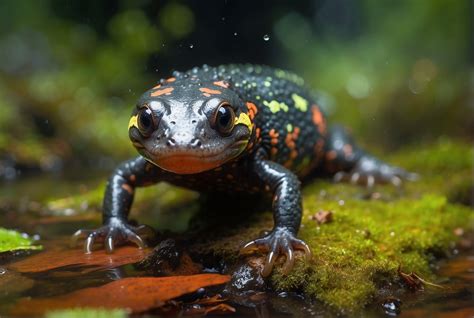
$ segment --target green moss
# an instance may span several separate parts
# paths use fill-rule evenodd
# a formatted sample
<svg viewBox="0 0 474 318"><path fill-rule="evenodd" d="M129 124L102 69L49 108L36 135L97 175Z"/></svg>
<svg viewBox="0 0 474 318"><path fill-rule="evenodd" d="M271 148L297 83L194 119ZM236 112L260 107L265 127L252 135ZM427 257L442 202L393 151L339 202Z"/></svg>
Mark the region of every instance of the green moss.
<svg viewBox="0 0 474 318"><path fill-rule="evenodd" d="M35 250L43 248L38 245L33 245L32 241L28 238L26 238L19 233L15 231L2 228L0 228L0 253L9 251L20 250Z"/></svg>
<svg viewBox="0 0 474 318"><path fill-rule="evenodd" d="M56 311L52 311L46 314L46 318L105 318L123 318L128 317L127 313L121 309L95 309L79 308L74 309Z"/></svg>

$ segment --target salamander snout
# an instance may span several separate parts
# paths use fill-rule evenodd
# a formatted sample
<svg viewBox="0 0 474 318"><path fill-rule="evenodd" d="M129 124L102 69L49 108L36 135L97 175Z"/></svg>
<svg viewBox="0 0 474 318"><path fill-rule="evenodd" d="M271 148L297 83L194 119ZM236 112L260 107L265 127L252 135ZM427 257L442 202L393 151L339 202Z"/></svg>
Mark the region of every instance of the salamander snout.
<svg viewBox="0 0 474 318"><path fill-rule="evenodd" d="M169 147L183 147L198 148L202 146L202 142L199 138L192 136L189 134L185 132L178 132L172 136L168 137L166 141L166 145Z"/></svg>

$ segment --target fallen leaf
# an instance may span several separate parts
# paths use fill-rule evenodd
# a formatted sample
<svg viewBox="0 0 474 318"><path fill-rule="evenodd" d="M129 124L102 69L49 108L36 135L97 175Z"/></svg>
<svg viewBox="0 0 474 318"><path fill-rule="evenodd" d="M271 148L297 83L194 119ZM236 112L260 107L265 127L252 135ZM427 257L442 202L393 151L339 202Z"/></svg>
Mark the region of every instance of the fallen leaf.
<svg viewBox="0 0 474 318"><path fill-rule="evenodd" d="M11 230L0 228L0 253L13 251L20 250L38 250L42 248L41 246L33 244L32 240L18 232Z"/></svg>
<svg viewBox="0 0 474 318"><path fill-rule="evenodd" d="M227 298L223 298L222 295L218 294L215 295L211 297L206 296L191 303L191 304L208 305L213 305L227 301Z"/></svg>
<svg viewBox="0 0 474 318"><path fill-rule="evenodd" d="M210 297L206 297L197 300L187 305L184 311L184 315L206 315L210 313L217 314L222 314L237 311L234 307L224 303L227 299L222 297L219 293L217 295Z"/></svg>
<svg viewBox="0 0 474 318"><path fill-rule="evenodd" d="M162 306L167 301L186 294L194 292L199 288L226 283L230 280L230 276L217 274L199 274L201 275L161 277L139 277L127 278L112 282L99 287L95 287L83 289L61 296L49 298L23 298L15 305L11 313L13 315L26 315L35 316L40 315L47 311L70 308L121 308L126 310L131 313L138 313Z"/></svg>
<svg viewBox="0 0 474 318"><path fill-rule="evenodd" d="M108 254L103 250L98 250L86 255L82 249L62 248L50 249L35 255L26 258L20 261L8 265L8 268L20 272L41 272L49 270L63 268L69 266L84 266L81 272L84 273L104 269L116 267L127 264L139 262L147 256L151 251L151 249L139 249L134 246L124 246L116 249L113 253Z"/></svg>
<svg viewBox="0 0 474 318"><path fill-rule="evenodd" d="M417 291L419 290L423 290L425 285L426 285L443 289L444 287L440 285L429 282L423 279L419 276L416 273L412 272L409 274L405 273L401 271L401 267L399 267L398 270L398 274L407 285L410 289Z"/></svg>
<svg viewBox="0 0 474 318"><path fill-rule="evenodd" d="M229 313L230 312L235 313L236 311L236 309L228 304L222 303L215 306L209 307L205 310L204 314L214 313L215 314Z"/></svg>
<svg viewBox="0 0 474 318"><path fill-rule="evenodd" d="M316 221L320 224L328 223L332 221L333 217L333 212L329 210L327 211L320 211L314 214L310 217L310 219Z"/></svg>

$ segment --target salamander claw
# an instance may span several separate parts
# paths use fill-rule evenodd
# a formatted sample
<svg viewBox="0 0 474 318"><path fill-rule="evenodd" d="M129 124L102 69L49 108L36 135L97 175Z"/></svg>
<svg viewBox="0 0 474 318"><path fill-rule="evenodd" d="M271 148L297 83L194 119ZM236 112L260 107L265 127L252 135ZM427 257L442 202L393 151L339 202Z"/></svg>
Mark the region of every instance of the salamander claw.
<svg viewBox="0 0 474 318"><path fill-rule="evenodd" d="M88 254L92 253L92 247L94 243L95 239L95 235L94 233L90 233L87 237L87 238L84 245L84 251L87 255Z"/></svg>
<svg viewBox="0 0 474 318"><path fill-rule="evenodd" d="M241 255L258 250L263 250L264 252L268 252L261 274L264 278L270 275L273 269L278 256L285 255L286 259L281 272L285 275L289 273L294 266L295 258L294 253L294 249L299 249L304 251L306 260L311 260L311 252L309 246L301 240L295 238L295 237L287 228L276 228L266 236L252 241L244 245L240 251Z"/></svg>
<svg viewBox="0 0 474 318"><path fill-rule="evenodd" d="M91 230L86 230L80 229L76 231L71 237L70 243L71 247L76 247L79 239L83 238L88 235L93 231Z"/></svg>
<svg viewBox="0 0 474 318"><path fill-rule="evenodd" d="M113 253L115 246L124 244L128 242L134 243L138 248L142 249L146 247L146 245L140 234L144 237L150 237L154 235L154 231L150 228L146 226L140 226L136 227L125 223L124 221L118 220L113 220L113 221L95 230L79 230L72 236L71 241L74 246L78 240L85 237L84 248L84 252L88 254L92 253L94 244L97 243L103 243L104 246L107 253Z"/></svg>
<svg viewBox="0 0 474 318"><path fill-rule="evenodd" d="M304 251L305 259L306 261L310 261L312 257L312 253L310 247L303 241L298 239L294 239L293 244L293 246L297 249L302 250Z"/></svg>
<svg viewBox="0 0 474 318"><path fill-rule="evenodd" d="M274 265L275 262L278 256L278 255L275 251L271 250L268 254L265 261L264 267L262 270L261 275L264 277L266 277L270 275L273 269Z"/></svg>
<svg viewBox="0 0 474 318"><path fill-rule="evenodd" d="M114 249L114 247L113 236L110 234L108 234L104 243L105 247L107 253L113 253Z"/></svg>
<svg viewBox="0 0 474 318"><path fill-rule="evenodd" d="M146 248L146 245L141 237L137 234L131 231L127 231L127 240L131 242L132 242L138 246L138 248L142 249Z"/></svg>
<svg viewBox="0 0 474 318"><path fill-rule="evenodd" d="M286 261L285 262L282 269L283 274L285 275L289 274L289 273L294 266L295 259L293 251L293 248L290 246L289 248L285 250Z"/></svg>

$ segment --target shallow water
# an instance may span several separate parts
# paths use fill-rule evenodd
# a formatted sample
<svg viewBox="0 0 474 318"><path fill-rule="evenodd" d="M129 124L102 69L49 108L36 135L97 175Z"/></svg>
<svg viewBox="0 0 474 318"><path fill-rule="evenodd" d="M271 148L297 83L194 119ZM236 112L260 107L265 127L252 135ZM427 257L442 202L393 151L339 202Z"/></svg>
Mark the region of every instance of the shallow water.
<svg viewBox="0 0 474 318"><path fill-rule="evenodd" d="M5 185L0 190L1 211L0 224L4 227L15 229L40 236L37 243L44 246L44 252L21 252L0 254L0 316L15 315L19 308L15 305L20 299L53 297L88 287L100 286L127 277L147 276L146 272L138 270L131 264L114 263L111 259L106 266L96 267L89 265L70 265L40 271L15 267L11 264L41 253L55 251L65 259L71 249L68 245L70 234L81 227L92 228L101 220L99 215L84 214L61 217L46 214L39 203L48 198L65 196L83 191L98 184L93 177L89 181L73 180L69 182L58 179L37 179L33 178ZM387 286L374 298L373 303L356 316L373 317L395 314L384 312L382 304L392 297L401 300L399 317L472 317L474 313L474 257L472 251L460 249L458 254L447 260L442 260L435 265L440 278L435 282L441 284L444 288L425 287L424 291L409 291L401 286ZM235 308L237 315L247 317L264 317L287 316L304 317L308 316L321 317L334 317L338 314L316 301L306 299L296 293L281 293L277 294L269 292L242 296L227 294L225 303ZM197 313L189 303L203 296L223 292L221 287L213 287L201 290L196 294L181 298L188 314ZM28 193L28 196L18 197L17 193ZM81 249L76 247L77 255L83 255ZM35 266L45 266L37 262ZM157 314L161 311L150 311ZM176 220L182 220L178 215ZM184 208L182 213L187 213Z"/></svg>

